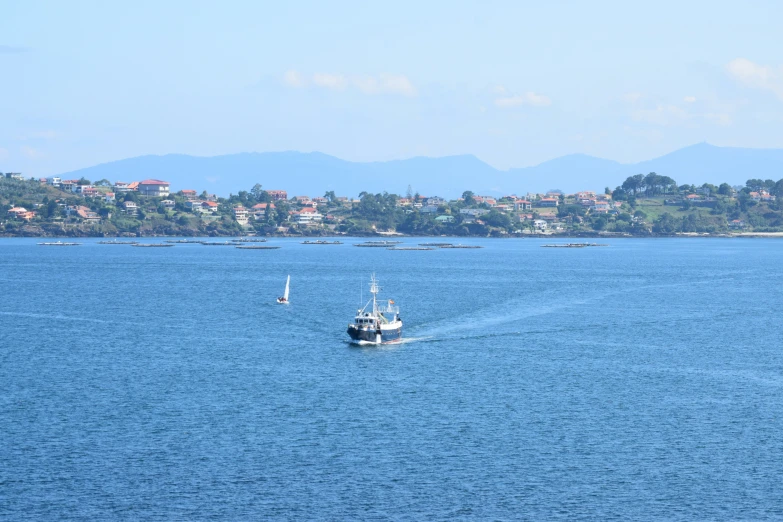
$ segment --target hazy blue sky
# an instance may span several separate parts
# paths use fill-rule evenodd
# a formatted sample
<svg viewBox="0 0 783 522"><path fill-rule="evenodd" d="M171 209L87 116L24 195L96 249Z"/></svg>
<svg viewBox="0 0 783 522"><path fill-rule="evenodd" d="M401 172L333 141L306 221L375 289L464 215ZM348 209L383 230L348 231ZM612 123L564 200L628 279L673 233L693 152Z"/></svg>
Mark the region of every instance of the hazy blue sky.
<svg viewBox="0 0 783 522"><path fill-rule="evenodd" d="M0 170L45 175L137 155L175 152L208 155L246 151L317 150L351 160L382 160L421 155L473 154L499 168L530 165L568 153L581 152L623 161L644 160L699 141L728 146L783 147L783 1L662 1L642 3L623 1L563 2L484 1L307 2L171 1L105 2L2 0L0 4Z"/></svg>

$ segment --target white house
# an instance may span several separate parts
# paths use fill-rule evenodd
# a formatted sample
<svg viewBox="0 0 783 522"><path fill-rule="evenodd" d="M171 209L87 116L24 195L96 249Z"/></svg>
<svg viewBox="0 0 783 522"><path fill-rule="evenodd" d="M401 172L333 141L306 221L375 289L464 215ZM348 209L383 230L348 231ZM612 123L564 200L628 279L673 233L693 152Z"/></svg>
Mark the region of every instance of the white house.
<svg viewBox="0 0 783 522"><path fill-rule="evenodd" d="M170 183L164 181L152 179L148 179L138 183L138 190L139 194L145 196L164 197L168 197L170 192Z"/></svg>
<svg viewBox="0 0 783 522"><path fill-rule="evenodd" d="M467 209L460 209L460 214L467 216L475 217L479 217L490 212L489 210L485 209L476 209L471 208Z"/></svg>
<svg viewBox="0 0 783 522"><path fill-rule="evenodd" d="M292 216L294 222L298 224L308 225L322 221L323 215L319 213L315 208L308 207L296 212L294 212Z"/></svg>

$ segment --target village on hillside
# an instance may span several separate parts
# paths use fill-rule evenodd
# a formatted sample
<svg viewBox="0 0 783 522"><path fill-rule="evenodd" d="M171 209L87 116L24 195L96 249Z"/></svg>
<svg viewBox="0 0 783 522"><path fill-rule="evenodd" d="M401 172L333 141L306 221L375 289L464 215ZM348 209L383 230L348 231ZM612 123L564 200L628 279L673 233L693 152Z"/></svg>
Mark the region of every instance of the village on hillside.
<svg viewBox="0 0 783 522"><path fill-rule="evenodd" d="M670 178L653 173L629 177L621 186L598 193L587 190L569 194L558 191L498 197L482 196L466 190L460 198L449 200L434 195L424 196L408 190L406 195L360 193L357 199L328 192L321 196L290 195L284 190L265 190L260 184L225 198L191 189L171 191L169 182L153 179L139 181L69 180L53 177L27 180L21 173L8 173L0 177L0 234L8 236L143 236L147 235L212 236L243 235L364 235L383 234L487 236L500 237L534 235L638 235L715 234L783 231L783 215L777 198L783 190L783 181L749 179L746 186L678 185Z"/></svg>

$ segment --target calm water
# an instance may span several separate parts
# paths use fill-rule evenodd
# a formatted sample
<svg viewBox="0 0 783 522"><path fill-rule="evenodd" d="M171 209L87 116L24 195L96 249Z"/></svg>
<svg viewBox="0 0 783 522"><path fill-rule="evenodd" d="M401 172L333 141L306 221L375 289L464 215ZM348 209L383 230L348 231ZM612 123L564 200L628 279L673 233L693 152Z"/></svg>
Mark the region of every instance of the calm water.
<svg viewBox="0 0 783 522"><path fill-rule="evenodd" d="M292 519L778 519L783 518L783 362L780 313L783 308L783 240L698 239L616 240L606 249L544 249L540 240L473 240L485 249L399 252L343 246L307 246L282 239L280 251L253 251L191 245L152 249L97 245L92 239L75 248L45 248L28 239L0 239L0 517L12 520L93 519L243 520L265 518ZM348 346L345 331L372 270L402 309L408 343L379 349ZM287 275L291 275L291 306L276 305Z"/></svg>

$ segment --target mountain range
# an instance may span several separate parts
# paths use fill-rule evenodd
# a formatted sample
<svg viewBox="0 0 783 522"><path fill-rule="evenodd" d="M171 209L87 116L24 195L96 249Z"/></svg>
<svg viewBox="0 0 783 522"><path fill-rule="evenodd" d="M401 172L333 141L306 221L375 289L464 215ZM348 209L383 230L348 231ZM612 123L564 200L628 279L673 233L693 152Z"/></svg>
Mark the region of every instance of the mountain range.
<svg viewBox="0 0 783 522"><path fill-rule="evenodd" d="M351 162L321 153L283 152L245 153L206 157L177 154L139 156L63 173L65 179L85 177L90 180L132 181L151 178L169 181L173 190L192 189L225 195L251 189L258 182L266 189L286 189L290 195L320 195L332 189L337 195L356 196L363 191L405 194L409 185L414 192L430 196L457 197L465 190L487 195L519 194L559 189L568 192L580 190L601 190L621 184L628 175L652 172L672 177L679 183L715 183L744 184L748 178L783 179L783 149L758 149L722 147L699 143L651 160L627 164L582 154L567 155L530 167L498 170L472 155L463 155L434 158L423 157L381 162Z"/></svg>

